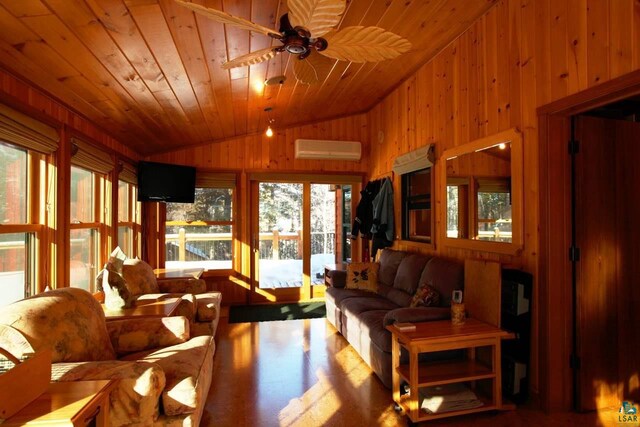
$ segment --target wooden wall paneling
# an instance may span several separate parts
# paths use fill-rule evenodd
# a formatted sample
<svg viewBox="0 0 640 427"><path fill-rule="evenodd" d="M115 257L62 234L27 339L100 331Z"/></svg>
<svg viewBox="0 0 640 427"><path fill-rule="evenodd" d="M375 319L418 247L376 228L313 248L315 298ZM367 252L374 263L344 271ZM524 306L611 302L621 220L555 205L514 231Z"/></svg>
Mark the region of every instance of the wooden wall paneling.
<svg viewBox="0 0 640 427"><path fill-rule="evenodd" d="M223 40L225 37L225 30L223 25L212 21L196 14L195 18L202 42L204 53L204 57L208 66L211 81L214 82L214 91L216 100L219 107L218 112L223 129L225 139L234 135L235 124L233 110L227 107L232 104L232 94L230 84L229 71L221 69L221 64L227 60L227 54L226 45L222 43L215 43L214 40ZM207 7L221 9L222 5L221 0L216 0L207 2Z"/></svg>
<svg viewBox="0 0 640 427"><path fill-rule="evenodd" d="M468 313L469 317L480 320L495 326L501 327L501 294L502 290L501 267L499 262L467 258L464 263L465 273L465 281L463 302Z"/></svg>
<svg viewBox="0 0 640 427"><path fill-rule="evenodd" d="M160 129L159 123L152 115L160 115L162 110L150 94L135 71L101 26L91 25L95 20L95 16L84 4L77 7L67 2L59 2L51 0L48 5L54 12L46 15L21 18L22 22L50 44L56 51L57 60L62 64L71 51L74 54L74 66L88 73L89 80L93 82L106 82L100 90L113 94L110 98L126 116L126 120L136 123L141 134ZM109 57L111 62L101 63L97 58ZM137 114L126 114L126 105ZM68 24L63 23L63 18Z"/></svg>
<svg viewBox="0 0 640 427"><path fill-rule="evenodd" d="M570 0L567 4L567 17L566 21L568 53L567 68L568 77L567 80L569 94L588 88L587 57L587 41L589 36L587 33L587 1Z"/></svg>
<svg viewBox="0 0 640 427"><path fill-rule="evenodd" d="M609 7L611 2L616 0L604 1L587 0L587 27L588 31L587 48L587 54L588 58L601 58L597 60L588 61L587 69L588 73L588 86L590 87L603 81L609 80L610 74L609 61L608 61L610 45L609 44Z"/></svg>
<svg viewBox="0 0 640 427"><path fill-rule="evenodd" d="M620 2L610 1L609 20L610 36L609 40L610 46L609 50L610 78L614 78L629 72L633 70L633 60L632 55L633 43L633 39L630 35L634 34L633 25L633 16L634 4L629 2Z"/></svg>
<svg viewBox="0 0 640 427"><path fill-rule="evenodd" d="M180 107L177 112L179 117L184 120L186 127L179 130L189 135L193 131L192 137L199 141L206 140L211 138L205 119L193 89L190 77L181 58L162 10L158 4L151 4L147 5L128 6L129 10L138 27L144 36L147 43L157 62L167 79L169 85L175 95Z"/></svg>

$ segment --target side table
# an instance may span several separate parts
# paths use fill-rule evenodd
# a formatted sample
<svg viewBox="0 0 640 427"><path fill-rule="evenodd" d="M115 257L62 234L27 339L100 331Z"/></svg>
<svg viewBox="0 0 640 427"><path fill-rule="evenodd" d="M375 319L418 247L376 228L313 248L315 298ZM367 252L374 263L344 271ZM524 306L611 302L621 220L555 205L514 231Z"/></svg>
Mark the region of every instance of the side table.
<svg viewBox="0 0 640 427"><path fill-rule="evenodd" d="M501 379L501 339L512 338L512 334L501 329L475 319L467 319L463 325L454 325L450 320L416 323L416 329L412 331L402 331L391 325L386 327L392 334L392 387L393 399L406 413L412 422L417 422L484 411L513 409L513 405L504 405L502 400ZM420 407L424 396L419 395L421 389L455 383L464 383L476 392L478 400L482 402L481 406L456 410L429 413ZM461 349L466 350L466 357L451 360L432 362L419 362L419 353L425 353ZM405 348L409 354L409 364L400 364L401 347ZM475 353L480 347L489 355L489 360L480 360ZM402 395L400 389L402 379L409 385L409 393ZM475 387L482 381L489 387Z"/></svg>
<svg viewBox="0 0 640 427"><path fill-rule="evenodd" d="M48 426L52 425L61 426L81 426L94 425L98 427L108 427L109 405L109 395L116 382L112 380L99 380L97 381L79 381L51 383L48 389L34 401L17 413L3 422L1 426Z"/></svg>

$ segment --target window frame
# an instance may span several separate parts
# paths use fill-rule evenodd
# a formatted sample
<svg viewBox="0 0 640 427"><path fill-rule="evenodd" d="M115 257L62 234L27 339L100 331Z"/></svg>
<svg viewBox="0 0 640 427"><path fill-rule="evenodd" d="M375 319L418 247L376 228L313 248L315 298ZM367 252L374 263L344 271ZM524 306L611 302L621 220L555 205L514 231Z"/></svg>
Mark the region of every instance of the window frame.
<svg viewBox="0 0 640 427"><path fill-rule="evenodd" d="M47 245L45 239L45 227L43 223L46 216L46 207L47 203L46 196L46 180L48 168L48 156L44 154L0 138L0 144L26 152L26 215L24 223L14 223L0 224L0 234L25 234L25 268L24 273L25 277L23 299L41 292L52 278L47 275L46 261L49 255L44 251Z"/></svg>
<svg viewBox="0 0 640 427"><path fill-rule="evenodd" d="M92 280L98 273L101 267L100 261L107 258L105 255L108 250L109 240L109 227L107 223L110 213L109 203L111 199L109 196L110 181L108 175L77 165L71 164L69 170L71 175L73 168L76 168L91 173L92 187L93 220L90 222L84 222L70 218L69 229L69 236L73 230L93 230L96 234L95 240L91 246L92 253L89 258L92 262L89 268L89 292L96 292L95 280ZM68 259L69 263L69 276L71 273L71 248ZM70 286L75 287L73 283L69 283ZM69 203L71 203L71 197L69 197ZM71 195L71 187L69 191Z"/></svg>
<svg viewBox="0 0 640 427"><path fill-rule="evenodd" d="M433 200L434 202L435 175L433 165L427 167L408 172L401 175L401 201L402 209L401 236L403 241L422 244L434 245L435 237ZM429 223L430 231L429 236L412 236L410 231L411 225L410 215L412 211L421 211L424 210L429 211ZM411 177L427 170L429 175L429 192L413 195L409 195ZM420 202L420 198L426 198L428 200ZM427 207L423 207L422 204L427 204Z"/></svg>
<svg viewBox="0 0 640 427"><path fill-rule="evenodd" d="M122 242L118 241L120 236L119 231L121 227L126 227L130 229L132 234L131 249L130 253L125 252L129 258L141 257L141 246L142 240L141 235L142 231L141 216L141 202L137 202L137 197L138 185L121 179L117 179L118 197L118 206L116 231L117 243L122 249ZM128 221L120 221L120 215L121 201L119 187L121 182L127 185L126 196L128 201L127 212Z"/></svg>
<svg viewBox="0 0 640 427"><path fill-rule="evenodd" d="M232 221L214 221L204 220L182 221L167 221L167 211L166 206L163 210L164 230L158 243L163 249L162 264L162 268L166 268L166 233L167 226L187 226L191 225L212 226L231 226L231 251L232 255L230 268L220 269L207 269L206 267L202 277L223 276L229 276L239 268L239 261L238 226L238 196L237 185L229 186L210 184L199 184L196 181L196 189L224 189L231 190L231 200L232 206L231 215ZM215 176L215 174L206 174L208 175Z"/></svg>

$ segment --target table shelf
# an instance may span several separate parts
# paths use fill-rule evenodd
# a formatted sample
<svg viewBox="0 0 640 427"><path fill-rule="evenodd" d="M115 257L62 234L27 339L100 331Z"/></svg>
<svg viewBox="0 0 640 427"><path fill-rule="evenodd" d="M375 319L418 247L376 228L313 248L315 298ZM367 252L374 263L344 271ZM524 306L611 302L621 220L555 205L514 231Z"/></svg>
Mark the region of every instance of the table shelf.
<svg viewBox="0 0 640 427"><path fill-rule="evenodd" d="M422 409L420 409L418 418L411 421L419 422L432 420L475 413L477 413L501 409L491 401L492 399L478 394L478 399L483 402L483 406L475 408L456 411L450 411L439 413L429 413ZM398 403L402 408L405 413L409 413L409 406L410 395L402 395Z"/></svg>
<svg viewBox="0 0 640 427"><path fill-rule="evenodd" d="M417 386L419 387L439 385L460 382L495 378L496 375L490 367L476 360L455 360L451 361L424 362L419 365L418 382ZM397 368L398 374L408 383L410 383L410 372L409 365L402 365Z"/></svg>

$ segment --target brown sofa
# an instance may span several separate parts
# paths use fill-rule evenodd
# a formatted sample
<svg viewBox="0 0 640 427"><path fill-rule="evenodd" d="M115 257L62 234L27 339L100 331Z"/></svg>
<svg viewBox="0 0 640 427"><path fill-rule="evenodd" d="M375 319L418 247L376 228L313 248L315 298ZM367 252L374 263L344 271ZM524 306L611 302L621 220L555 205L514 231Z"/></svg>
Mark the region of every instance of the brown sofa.
<svg viewBox="0 0 640 427"><path fill-rule="evenodd" d="M379 258L378 289L376 293L353 289L345 289L346 273L341 271L332 271L328 273L328 281L331 285L325 294L327 318L349 342L389 389L391 387L391 335L384 326L396 322L419 322L449 319L452 290L462 290L464 283L464 268L461 264L438 257L400 251L385 249ZM440 293L440 307L410 307L412 298L420 283L428 283Z"/></svg>

